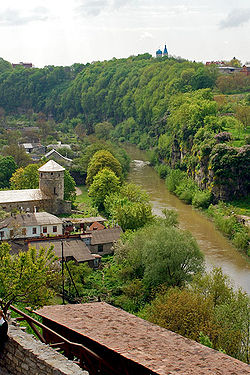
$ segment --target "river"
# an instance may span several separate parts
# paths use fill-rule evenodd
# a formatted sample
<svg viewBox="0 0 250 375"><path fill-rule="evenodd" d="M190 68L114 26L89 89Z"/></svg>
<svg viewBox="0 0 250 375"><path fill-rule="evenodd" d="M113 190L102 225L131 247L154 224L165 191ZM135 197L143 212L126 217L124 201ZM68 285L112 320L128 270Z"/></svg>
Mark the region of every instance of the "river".
<svg viewBox="0 0 250 375"><path fill-rule="evenodd" d="M146 153L138 149L134 146L126 145L126 150L130 156L132 161L128 180L139 185L148 192L153 209L154 214L161 215L164 208L177 210L178 214L180 228L190 231L196 239L201 249L205 256L206 268L210 269L214 266L218 266L222 268L223 272L230 276L237 287L241 287L250 295L250 264L215 227L213 223L200 212L189 205L185 204L167 190L164 180L159 177L155 170L146 163L147 160Z"/></svg>

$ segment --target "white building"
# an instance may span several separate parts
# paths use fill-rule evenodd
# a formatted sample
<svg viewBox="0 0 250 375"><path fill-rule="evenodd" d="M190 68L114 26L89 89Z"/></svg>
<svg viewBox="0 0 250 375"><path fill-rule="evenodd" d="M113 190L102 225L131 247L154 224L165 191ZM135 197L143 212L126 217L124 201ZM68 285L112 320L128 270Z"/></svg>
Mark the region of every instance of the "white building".
<svg viewBox="0 0 250 375"><path fill-rule="evenodd" d="M33 213L19 214L15 216L11 216L7 218L0 222L0 240L6 240L18 238L36 238L44 236L48 236L63 235L62 220L55 216L46 212L37 212Z"/></svg>

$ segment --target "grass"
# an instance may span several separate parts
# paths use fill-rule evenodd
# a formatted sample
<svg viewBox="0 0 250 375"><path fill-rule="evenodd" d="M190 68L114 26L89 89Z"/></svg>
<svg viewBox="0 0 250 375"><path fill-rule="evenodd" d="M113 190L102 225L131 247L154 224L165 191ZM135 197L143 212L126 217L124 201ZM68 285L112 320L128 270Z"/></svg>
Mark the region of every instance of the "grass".
<svg viewBox="0 0 250 375"><path fill-rule="evenodd" d="M85 185L78 185L80 186L76 186L81 190L82 193L81 194L76 196L75 204L79 210L83 212L85 217L90 216L97 216L98 212L96 208L92 207L92 204L91 199L88 195L88 187Z"/></svg>
<svg viewBox="0 0 250 375"><path fill-rule="evenodd" d="M78 195L77 196L75 202L78 205L82 203L83 203L91 205L91 199L88 195L88 187L85 185L79 185L81 186L77 186L82 192L82 194Z"/></svg>
<svg viewBox="0 0 250 375"><path fill-rule="evenodd" d="M242 215L250 216L250 194L248 197L239 199L237 200L231 201L230 204L238 209L238 212Z"/></svg>

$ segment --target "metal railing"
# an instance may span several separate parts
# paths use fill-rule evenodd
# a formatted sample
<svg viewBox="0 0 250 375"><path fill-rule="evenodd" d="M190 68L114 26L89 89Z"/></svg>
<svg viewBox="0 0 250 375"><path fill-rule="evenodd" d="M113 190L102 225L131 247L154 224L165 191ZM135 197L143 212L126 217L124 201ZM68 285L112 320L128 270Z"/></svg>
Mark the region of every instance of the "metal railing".
<svg viewBox="0 0 250 375"><path fill-rule="evenodd" d="M78 364L81 368L88 371L90 375L103 374L115 374L119 375L121 373L119 371L111 366L109 362L108 362L90 349L80 343L72 342L65 337L61 335L37 320L28 315L22 311L11 305L9 309L21 316L14 319L18 321L26 321L31 328L35 333L41 342L49 345L54 348L58 348L67 358L73 360L76 356L77 360L73 362ZM46 339L43 334L44 332L48 333L51 340ZM43 333L41 333L37 327L42 328ZM27 310L32 312L32 310L27 309Z"/></svg>

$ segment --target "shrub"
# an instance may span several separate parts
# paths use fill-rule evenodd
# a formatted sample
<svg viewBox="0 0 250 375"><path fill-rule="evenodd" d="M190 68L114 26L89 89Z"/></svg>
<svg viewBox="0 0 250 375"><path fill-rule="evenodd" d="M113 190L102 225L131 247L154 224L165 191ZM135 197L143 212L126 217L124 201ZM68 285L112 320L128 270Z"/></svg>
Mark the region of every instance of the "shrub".
<svg viewBox="0 0 250 375"><path fill-rule="evenodd" d="M161 178L163 179L166 178L169 172L169 167L165 164L161 164L157 166L156 169L156 170L160 177Z"/></svg>
<svg viewBox="0 0 250 375"><path fill-rule="evenodd" d="M244 251L248 254L249 252L249 235L246 228L246 230L242 230L235 233L233 237L233 243L235 246L237 248Z"/></svg>
<svg viewBox="0 0 250 375"><path fill-rule="evenodd" d="M199 191L194 194L192 201L192 205L197 208L208 208L211 202L211 193L208 191Z"/></svg>
<svg viewBox="0 0 250 375"><path fill-rule="evenodd" d="M172 169L174 170L170 170L169 174L167 176L166 181L166 185L169 191L174 193L177 187L181 182L184 178L185 177L185 173L178 169Z"/></svg>
<svg viewBox="0 0 250 375"><path fill-rule="evenodd" d="M227 217L220 215L215 215L214 219L217 227L220 230L231 239L232 238L236 228L238 225L238 223L235 217L231 216L232 217Z"/></svg>

